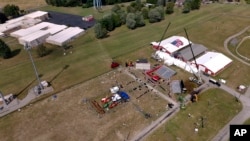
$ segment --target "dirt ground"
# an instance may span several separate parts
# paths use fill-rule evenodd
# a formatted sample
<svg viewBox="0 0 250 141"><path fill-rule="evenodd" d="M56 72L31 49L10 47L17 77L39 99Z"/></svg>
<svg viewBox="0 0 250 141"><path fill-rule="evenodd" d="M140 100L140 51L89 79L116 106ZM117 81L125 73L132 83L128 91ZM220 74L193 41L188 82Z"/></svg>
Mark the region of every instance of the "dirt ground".
<svg viewBox="0 0 250 141"><path fill-rule="evenodd" d="M134 136L138 132L150 124L165 112L167 111L167 106L168 102L164 100L157 95L144 85L143 78L142 71L136 70L132 72L134 75L138 75L138 79L143 80L139 83L122 71L124 70L115 70L67 90L31 105L27 106L19 111L2 118L0 121L0 137L2 141L13 140L19 141L20 140L52 141L61 140L78 140L91 141L110 140L108 141L128 140ZM108 96L111 96L110 88L121 84L123 88L120 90L127 92L130 97L130 101L118 104L116 107L108 110L105 109L105 114L98 114L96 109L92 106L91 101L96 100L102 107L101 98ZM150 119L145 117L146 113L151 115Z"/></svg>

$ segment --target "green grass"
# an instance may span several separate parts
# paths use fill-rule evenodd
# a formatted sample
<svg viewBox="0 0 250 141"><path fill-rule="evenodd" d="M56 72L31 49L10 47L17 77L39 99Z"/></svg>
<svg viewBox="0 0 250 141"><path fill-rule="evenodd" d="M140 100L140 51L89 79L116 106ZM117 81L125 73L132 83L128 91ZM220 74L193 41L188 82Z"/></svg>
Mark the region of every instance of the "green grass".
<svg viewBox="0 0 250 141"><path fill-rule="evenodd" d="M246 124L250 125L250 119L247 120L247 122L246 120L244 124Z"/></svg>
<svg viewBox="0 0 250 141"><path fill-rule="evenodd" d="M148 48L150 48L149 43L152 41L158 41L161 37L165 28L170 21L172 23L165 37L173 35L185 35L183 30L184 26L188 31L190 40L196 43L204 44L210 50L214 50L222 52L226 54L223 47L224 40L231 35L249 25L249 19L244 17L249 6L239 5L235 9L235 5L212 4L201 7L201 9L187 14L182 14L178 8L173 15L167 15L164 21L153 24L147 23L147 26L133 30L129 30L126 26L122 26L109 33L109 37L105 39L99 40L96 39L92 29L89 29L86 34L76 40L71 44L74 46L73 53L63 56L63 52L59 47L53 46L48 46L49 49L52 50L51 54L42 58L38 58L33 51L33 54L39 73L43 75L41 79L49 81L59 73L65 65L69 65L69 68L63 71L52 83L56 91L57 92L76 84L87 80L93 78L110 70L109 66L112 59L116 59L122 62L128 59L137 59L139 53L144 59L151 56L144 56L146 53L150 55L153 51ZM32 67L27 54L17 42L14 38L8 38L4 40L9 40L10 46L12 50L17 49L21 49L21 52L13 58L5 60L1 60L0 71L0 83L1 91L5 94L12 93L17 94L35 79ZM230 86L235 87L242 83L249 85L250 81L250 75L245 74L250 71L249 67L245 66L234 60L234 63L222 73L218 76L227 79ZM41 10L52 10L81 15L96 14L96 17L106 13L110 7L104 8L104 13L98 13L93 8L85 9L78 7L74 8L70 7L67 8L46 6ZM235 80L236 74L239 79ZM236 16L241 13L240 17ZM236 70L234 68L242 68ZM26 95L25 91L22 95Z"/></svg>
<svg viewBox="0 0 250 141"><path fill-rule="evenodd" d="M248 39L246 39L241 45L238 49L238 52L242 55L248 58L250 58L250 49L249 51L250 40Z"/></svg>
<svg viewBox="0 0 250 141"><path fill-rule="evenodd" d="M241 104L235 101L235 99L226 92L219 89L210 89L199 95L199 99L197 103L190 103L186 109L180 111L175 117L171 119L147 138L147 141L171 141L175 140L200 141L207 141L211 140L222 127L232 119L234 115L238 113L242 108ZM194 133L194 127L198 127L199 131L198 133ZM205 118L204 119L204 129L202 126L201 117ZM187 115L189 114L193 115L190 117Z"/></svg>

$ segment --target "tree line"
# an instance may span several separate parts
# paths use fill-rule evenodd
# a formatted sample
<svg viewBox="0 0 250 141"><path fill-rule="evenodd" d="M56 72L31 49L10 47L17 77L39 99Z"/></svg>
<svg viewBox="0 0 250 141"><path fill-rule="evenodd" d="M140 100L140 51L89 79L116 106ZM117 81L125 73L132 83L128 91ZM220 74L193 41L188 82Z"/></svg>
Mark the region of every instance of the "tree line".
<svg viewBox="0 0 250 141"><path fill-rule="evenodd" d="M101 19L97 20L97 22L94 27L94 31L97 39L108 37L107 36L108 32L112 31L117 27L122 26L120 25L125 25L130 29L135 29L140 27L145 26L145 20L148 20L149 23L153 23L162 21L165 17L165 14L170 14L174 13L174 11L175 1L171 1L167 2L164 0L146 0L156 4L151 4L147 5L140 0L136 0L132 2L128 5L125 9L123 5L116 4L112 7L111 12L103 16ZM183 13L188 13L192 10L199 9L201 4L201 0L186 0L183 7Z"/></svg>

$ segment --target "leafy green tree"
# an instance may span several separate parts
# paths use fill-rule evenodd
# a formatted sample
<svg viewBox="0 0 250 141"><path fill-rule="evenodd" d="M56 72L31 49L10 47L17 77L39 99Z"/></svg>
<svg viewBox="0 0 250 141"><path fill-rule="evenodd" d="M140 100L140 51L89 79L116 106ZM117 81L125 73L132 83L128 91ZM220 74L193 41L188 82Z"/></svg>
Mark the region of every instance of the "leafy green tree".
<svg viewBox="0 0 250 141"><path fill-rule="evenodd" d="M0 12L0 24L5 23L8 19L5 14L4 14Z"/></svg>
<svg viewBox="0 0 250 141"><path fill-rule="evenodd" d="M120 9L121 11L121 7L117 4L116 4L112 7L111 11L117 13Z"/></svg>
<svg viewBox="0 0 250 141"><path fill-rule="evenodd" d="M190 6L191 4L191 10L196 10L200 8L201 4L201 0L192 0Z"/></svg>
<svg viewBox="0 0 250 141"><path fill-rule="evenodd" d="M160 13L161 19L162 21L165 17L164 8L163 6L159 6L154 8Z"/></svg>
<svg viewBox="0 0 250 141"><path fill-rule="evenodd" d="M166 5L166 14L172 14L174 12L174 8L175 4L174 2L168 2Z"/></svg>
<svg viewBox="0 0 250 141"><path fill-rule="evenodd" d="M135 15L136 27L140 27L145 26L145 22L143 17L142 12L136 12Z"/></svg>
<svg viewBox="0 0 250 141"><path fill-rule="evenodd" d="M135 13L136 11L136 9L130 5L128 6L127 7L127 13Z"/></svg>
<svg viewBox="0 0 250 141"><path fill-rule="evenodd" d="M119 16L120 18L121 24L125 24L126 22L126 17L127 15L125 11L121 9L116 12Z"/></svg>
<svg viewBox="0 0 250 141"><path fill-rule="evenodd" d="M155 9L151 9L148 14L150 24L151 23L153 23L161 21L161 16L160 12L156 9L154 8Z"/></svg>
<svg viewBox="0 0 250 141"><path fill-rule="evenodd" d="M158 0L146 0L146 3L157 4Z"/></svg>
<svg viewBox="0 0 250 141"><path fill-rule="evenodd" d="M135 14L133 13L128 13L126 20L126 24L129 29L135 29L136 27Z"/></svg>
<svg viewBox="0 0 250 141"><path fill-rule="evenodd" d="M115 29L114 22L112 18L112 14L110 13L108 14L103 16L103 17L100 21L100 22L104 28L105 27L108 31L113 31Z"/></svg>
<svg viewBox="0 0 250 141"><path fill-rule="evenodd" d="M7 17L11 16L9 17L16 17L20 15L19 11L20 11L18 6L11 4L7 4L7 5L3 7L3 12Z"/></svg>
<svg viewBox="0 0 250 141"><path fill-rule="evenodd" d="M12 56L11 51L9 47L5 42L0 39L0 56L4 58L5 59L10 58Z"/></svg>
<svg viewBox="0 0 250 141"><path fill-rule="evenodd" d="M96 38L100 39L106 37L108 32L107 31L105 27L102 27L102 24L98 22L98 23L95 24L94 29L95 34Z"/></svg>
<svg viewBox="0 0 250 141"><path fill-rule="evenodd" d="M189 13L191 9L191 2L185 2L184 5L182 12L183 13Z"/></svg>
<svg viewBox="0 0 250 141"><path fill-rule="evenodd" d="M149 13L148 8L144 7L143 9L142 7L142 14L144 19L148 19L148 11Z"/></svg>
<svg viewBox="0 0 250 141"><path fill-rule="evenodd" d="M121 26L122 22L121 23L121 19L119 15L120 14L118 14L114 12L112 12L112 20L114 24L115 27L117 27Z"/></svg>

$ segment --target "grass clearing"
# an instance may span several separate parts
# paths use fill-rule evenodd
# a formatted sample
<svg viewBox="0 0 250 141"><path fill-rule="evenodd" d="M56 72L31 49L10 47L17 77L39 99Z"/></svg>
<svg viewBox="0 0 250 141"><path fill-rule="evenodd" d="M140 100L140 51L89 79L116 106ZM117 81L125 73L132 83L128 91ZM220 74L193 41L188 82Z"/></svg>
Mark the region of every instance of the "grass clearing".
<svg viewBox="0 0 250 141"><path fill-rule="evenodd" d="M148 44L152 41L158 41L161 37L163 31L169 22L172 23L166 35L166 36L177 35L185 35L183 30L184 26L188 29L189 37L193 42L203 44L211 50L222 52L228 55L224 50L223 45L224 40L233 34L238 32L249 25L249 18L246 18L249 5L239 5L211 4L200 7L202 9L186 14L182 14L180 8L172 15L167 15L165 20L161 22L153 24L148 24L144 27L134 30L130 30L125 26L120 27L109 33L110 37L100 40L95 39L93 29L89 29L86 34L72 42L72 54L68 53L64 56L61 48L49 45L46 47L52 51L49 55L42 58L37 57L35 51L32 52L39 72L42 76L42 80L52 81L52 85L55 89L54 93L61 92L56 100L51 100L51 97L46 98L37 103L5 117L0 120L1 140L26 140L30 139L39 140L81 140L86 137L86 140L107 140L120 138L131 136L153 121L145 120L140 113L135 111L133 106L129 104L125 106L118 106L116 111L107 115L100 120L95 111L91 110L88 106L81 103L83 98L100 100L99 98L106 95L109 87L114 84L112 79L106 86L100 84L101 80L100 75L110 71L110 64L113 59L117 60L123 64L128 59L134 61L139 58L149 58L153 51ZM216 132L220 128L227 122L240 110L240 106L233 103L234 98L229 96L223 92L218 90L212 90L201 95L199 102L193 104L181 113L182 117L173 119L177 120L180 124L173 125L168 131L175 131L169 134L174 141L177 136L175 133L187 117L188 112L194 110L197 122L202 112L207 110L207 99L211 99L215 104L211 106L217 107L217 103L225 105L215 108L206 114L207 118L208 127L200 130L199 134L195 135L191 139L196 137L202 140L210 139ZM1 91L5 94L11 93L16 94L18 93L30 84L29 88L36 84L32 66L27 54L14 38L10 38L3 39L9 43L12 50L21 49L20 53L11 59L1 60L0 71L0 83ZM236 88L239 84L250 85L249 67L242 64L235 59L231 66L219 74L218 78L223 78L227 80L229 86ZM146 102L140 102L139 105L155 115L164 111L166 103L160 99L154 104L154 96L147 95L150 97L142 97ZM48 7L41 8L44 10L52 10L82 15L95 14L95 17L102 17L93 8L83 9L79 7L75 8ZM187 73L177 68L173 67L177 74L174 78L179 79L187 79ZM193 128L182 136L186 136L193 135ZM81 85L76 85L91 79L92 83L88 82ZM24 97L27 91L23 91L19 97ZM162 135L165 129L160 129L160 133L154 133ZM216 117L210 114L224 113ZM62 70L65 65L69 65L68 69ZM162 104L156 106L152 109L150 106L156 104ZM184 125L191 128L194 121L189 125ZM128 127L121 124L125 122L128 123ZM216 125L217 120L224 121ZM230 110L221 111L224 107ZM117 111L132 111L130 112L119 112ZM8 136L11 131L13 136ZM166 139L166 133L162 136ZM205 137L199 137L200 133ZM228 105L224 103L228 101ZM215 118L214 122L211 120Z"/></svg>
<svg viewBox="0 0 250 141"><path fill-rule="evenodd" d="M47 5L45 1L46 0L36 0L28 1L28 2L25 0L1 0L0 2L0 6L2 9L5 5L9 4L13 4L19 6L20 9L23 10L33 9L38 8L44 6L46 6Z"/></svg>
<svg viewBox="0 0 250 141"><path fill-rule="evenodd" d="M149 43L152 41L157 41L161 38L163 29L165 29L167 24L170 22L172 23L165 37L178 34L176 35L184 35L183 27L187 27L190 38L193 42L203 44L211 50L214 50L222 52L226 54L223 47L223 43L226 38L247 26L249 22L248 18L244 18L246 12L242 12L249 8L244 5L239 5L237 9L235 9L235 5L230 5L212 4L204 6L198 11L193 11L189 14L176 13L172 15L167 15L165 20L161 22L153 24L148 23L145 27L139 28L135 30L130 30L125 26L121 26L110 33L108 38L100 40L95 39L93 29L89 29L86 34L72 42L73 48L73 54L69 54L63 57L63 52L59 47L53 46L48 46L48 48L52 50L51 54L45 57L41 58L36 57L34 52L33 54L39 73L43 75L41 79L49 81L60 72L65 65L69 65L69 68L62 73L54 80L52 84L55 88L56 92L60 91L75 84L82 82L106 72L110 71L110 63L112 59L117 59L124 63L128 58L137 59L139 54L147 55L151 53ZM1 80L0 85L4 94L13 93L17 93L34 80L33 70L27 54L14 38L10 38L4 39L9 41L11 49L21 49L21 52L13 58L6 60L1 60L0 71L2 75L0 76ZM235 60L233 64L217 76L228 80L228 86L236 87L243 83L249 86L250 80L250 76L245 73L249 71L249 67L245 66ZM42 9L50 9L76 14L80 14L85 11L91 11L95 13L94 8L84 9L79 7L66 9L61 7L53 7L49 6ZM241 17L232 16L240 13L243 13ZM239 79L235 80L236 74ZM234 70L239 67L243 69ZM229 10L231 14L227 14ZM215 28L219 26L219 30Z"/></svg>
<svg viewBox="0 0 250 141"><path fill-rule="evenodd" d="M241 104L235 101L235 99L224 91L217 89L210 89L199 95L199 99L197 103L190 103L186 109L180 111L175 117L171 119L161 127L152 134L145 140L150 141L160 141L165 140L169 141L178 140L203 141L207 141L212 139L221 128L232 119L234 115L238 113L242 108ZM205 118L204 119L204 128L202 128L202 122L201 117ZM194 131L195 127L199 129L198 133L195 133ZM191 113L191 117L187 116Z"/></svg>
<svg viewBox="0 0 250 141"><path fill-rule="evenodd" d="M13 140L44 140L48 141L61 140L83 140L87 141L100 140L110 140L112 141L128 139L132 138L137 132L141 130L159 117L167 110L166 107L168 102L157 96L154 92L150 92L137 99L135 98L148 89L145 87L141 87L141 90L132 90L140 84L136 82L128 83L134 80L126 74L117 71L113 71L103 75L57 94L57 98L50 97L42 100L36 104L27 106L20 111L4 117L0 121L0 137L2 141ZM111 94L108 89L117 84L117 82L123 85L124 88L122 90L128 93L130 97L130 102L119 104L115 107L109 110L103 115L99 115L90 104L90 101L95 100L101 105L101 98L112 95ZM147 119L144 117L143 113L139 112L137 108L134 104L136 105L145 112L151 114L151 118ZM11 136L7 135L11 132Z"/></svg>
<svg viewBox="0 0 250 141"><path fill-rule="evenodd" d="M241 45L238 49L238 52L242 55L248 58L250 58L250 52L249 47L250 43L250 39L246 39Z"/></svg>

